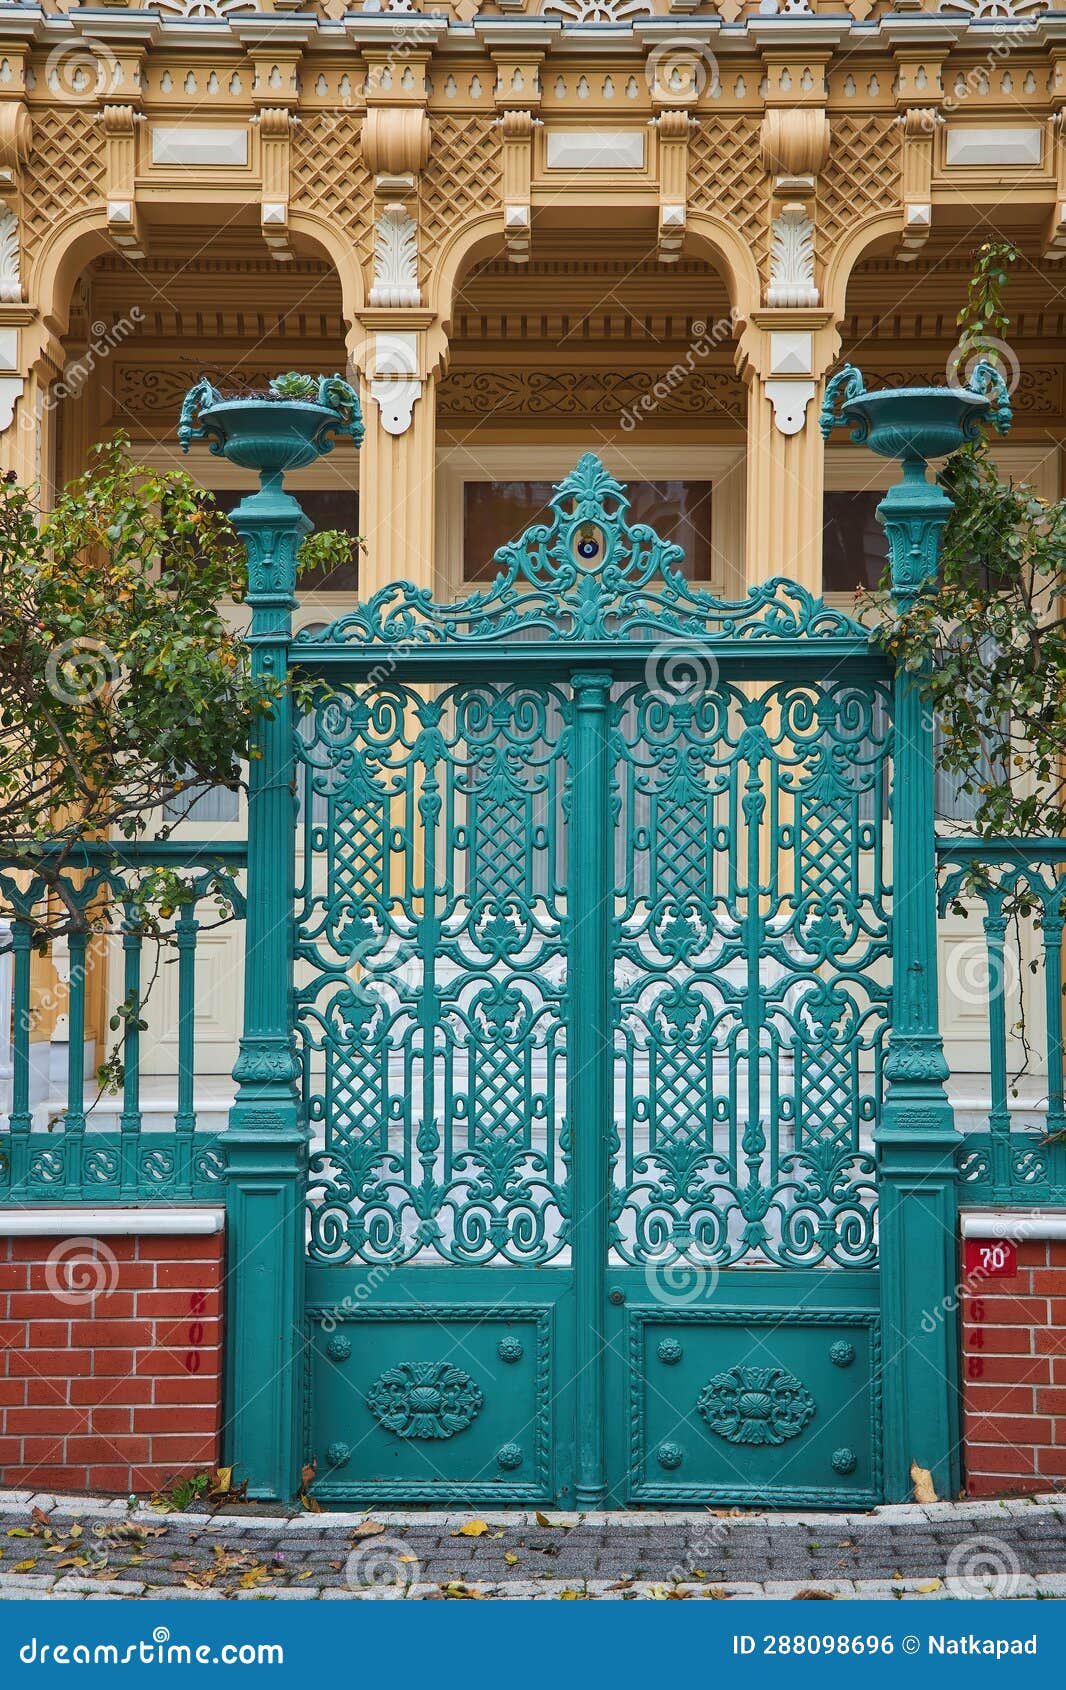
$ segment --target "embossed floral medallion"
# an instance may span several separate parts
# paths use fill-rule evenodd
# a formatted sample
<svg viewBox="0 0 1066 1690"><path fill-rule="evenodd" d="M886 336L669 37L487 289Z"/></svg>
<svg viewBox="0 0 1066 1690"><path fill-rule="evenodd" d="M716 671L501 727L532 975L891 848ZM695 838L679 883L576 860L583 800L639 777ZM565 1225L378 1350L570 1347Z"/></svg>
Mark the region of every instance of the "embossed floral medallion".
<svg viewBox="0 0 1066 1690"><path fill-rule="evenodd" d="M735 1367L712 1378L699 1394L697 1408L711 1430L732 1443L755 1445L780 1444L798 1435L810 1421L816 1410L815 1400L800 1380L783 1369L774 1367Z"/></svg>
<svg viewBox="0 0 1066 1690"><path fill-rule="evenodd" d="M386 1370L371 1387L366 1398L368 1408L385 1428L400 1437L418 1439L446 1439L467 1428L477 1416L484 1404L483 1393L468 1374L444 1362L431 1363L403 1362Z"/></svg>

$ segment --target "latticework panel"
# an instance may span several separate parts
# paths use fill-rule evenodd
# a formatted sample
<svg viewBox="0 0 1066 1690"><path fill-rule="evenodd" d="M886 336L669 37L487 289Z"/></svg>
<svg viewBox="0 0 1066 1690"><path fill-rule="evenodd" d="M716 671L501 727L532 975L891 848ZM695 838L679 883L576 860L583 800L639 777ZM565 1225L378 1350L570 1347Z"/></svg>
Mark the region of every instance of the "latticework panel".
<svg viewBox="0 0 1066 1690"><path fill-rule="evenodd" d="M759 1261L788 1266L866 1266L875 1259L874 1166L869 1137L881 1094L882 1049L889 1017L889 929L884 867L888 738L885 694L877 683L738 687L721 684L698 697L623 689L615 745L614 1092L617 1129L613 1248L622 1260L648 1268L682 1262L715 1266Z"/></svg>
<svg viewBox="0 0 1066 1690"><path fill-rule="evenodd" d="M423 277L429 274L445 240L454 236L466 221L499 203L500 161L499 133L494 115L483 113L434 115L432 124L433 138L430 157L420 179L420 255Z"/></svg>
<svg viewBox="0 0 1066 1690"><path fill-rule="evenodd" d="M104 136L93 112L70 104L34 110L33 124L34 144L26 169L26 185L22 234L23 252L27 267L31 264L42 239L57 222L74 211L84 210L103 197L104 159Z"/></svg>
<svg viewBox="0 0 1066 1690"><path fill-rule="evenodd" d="M317 212L346 234L356 248L360 264L368 266L372 257L374 212L371 176L363 160L360 143L363 113L352 110L306 113L293 131L291 162L291 187L293 208Z"/></svg>
<svg viewBox="0 0 1066 1690"><path fill-rule="evenodd" d="M309 716L297 739L306 827L297 920L297 1018L303 1046L305 1098L318 1143L310 1177L311 1256L326 1261L541 1264L566 1246L566 953L569 937L562 817L567 781L567 702L551 686L476 684L418 691L397 683L359 693L340 688Z"/></svg>
<svg viewBox="0 0 1066 1690"><path fill-rule="evenodd" d="M901 176L901 129L894 113L851 116L834 113L831 124L831 149L819 177L819 256L826 258L842 237L871 214L892 207L899 199Z"/></svg>
<svg viewBox="0 0 1066 1690"><path fill-rule="evenodd" d="M760 118L754 114L721 115L701 112L699 124L693 129L689 144L690 209L715 213L725 219L750 246L761 274L768 264L769 237L766 177L761 165L759 139Z"/></svg>

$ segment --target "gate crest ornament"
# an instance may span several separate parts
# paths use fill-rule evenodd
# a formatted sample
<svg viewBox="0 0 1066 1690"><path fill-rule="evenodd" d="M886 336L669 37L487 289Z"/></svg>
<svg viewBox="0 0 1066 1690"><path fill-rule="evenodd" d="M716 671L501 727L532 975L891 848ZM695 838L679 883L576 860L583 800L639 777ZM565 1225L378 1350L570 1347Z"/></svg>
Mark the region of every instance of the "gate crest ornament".
<svg viewBox="0 0 1066 1690"><path fill-rule="evenodd" d="M402 1438L421 1439L446 1439L467 1428L479 1414L484 1403L483 1393L468 1374L446 1363L403 1362L386 1370L371 1387L367 1396L367 1406L384 1428Z"/></svg>
<svg viewBox="0 0 1066 1690"><path fill-rule="evenodd" d="M781 1368L737 1366L712 1378L701 1392L697 1402L698 1410L711 1429L729 1442L754 1446L783 1443L801 1433L816 1413L815 1400L799 1379Z"/></svg>
<svg viewBox="0 0 1066 1690"><path fill-rule="evenodd" d="M500 571L491 587L451 604L434 601L429 588L394 581L332 625L299 633L294 647L336 644L464 647L515 637L573 642L655 641L665 635L706 642L822 638L869 640L867 632L845 613L827 606L796 583L778 577L753 587L742 601L726 601L691 585L682 574L683 548L658 536L648 524L630 522L628 493L593 453L587 453L553 491L550 520L532 525L517 539L499 548L494 555Z"/></svg>

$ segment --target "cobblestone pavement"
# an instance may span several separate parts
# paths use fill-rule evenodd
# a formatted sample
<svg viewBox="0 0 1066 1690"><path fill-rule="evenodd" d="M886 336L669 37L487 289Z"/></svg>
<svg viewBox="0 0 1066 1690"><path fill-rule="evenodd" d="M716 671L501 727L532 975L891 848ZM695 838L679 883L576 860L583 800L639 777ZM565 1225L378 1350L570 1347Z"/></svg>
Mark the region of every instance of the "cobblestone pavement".
<svg viewBox="0 0 1066 1690"><path fill-rule="evenodd" d="M366 1514L269 1514L255 1507L227 1513L177 1512L119 1501L0 1491L0 1598L377 1599L396 1596L417 1599L657 1599L853 1597L940 1599L1066 1597L1066 1493L1019 1501L893 1506L862 1514L654 1513L575 1514L500 1512L485 1515L375 1510Z"/></svg>

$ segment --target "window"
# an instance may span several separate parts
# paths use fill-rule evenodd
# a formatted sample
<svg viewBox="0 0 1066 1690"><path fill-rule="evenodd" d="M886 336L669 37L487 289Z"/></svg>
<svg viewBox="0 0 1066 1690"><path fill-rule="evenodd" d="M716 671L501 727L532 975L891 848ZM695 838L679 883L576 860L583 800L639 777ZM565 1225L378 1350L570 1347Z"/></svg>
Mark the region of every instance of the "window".
<svg viewBox="0 0 1066 1690"><path fill-rule="evenodd" d="M823 556L822 589L824 593L853 593L859 587L876 587L880 582L888 557L887 537L876 517L876 508L884 494L874 491L828 491L823 498Z"/></svg>
<svg viewBox="0 0 1066 1690"><path fill-rule="evenodd" d="M295 490L294 495L317 531L336 530L354 535L358 534L359 501L357 491L345 488ZM358 564L354 560L327 573L319 568L300 575L297 591L340 592L353 594L358 591ZM229 514L245 495L240 490L214 490L213 495L217 508Z"/></svg>
<svg viewBox="0 0 1066 1690"><path fill-rule="evenodd" d="M239 820L240 801L239 792L220 785L210 786L200 783L163 806L164 819L169 823L189 820L204 824L208 823L229 824Z"/></svg>
<svg viewBox="0 0 1066 1690"><path fill-rule="evenodd" d="M519 537L530 524L549 519L553 484L550 480L522 481L466 481L463 486L464 577L472 582L490 580L499 572L493 554L501 546ZM687 579L706 580L712 576L711 482L672 480L629 482L629 522L649 524L662 538L682 545L686 553L680 569Z"/></svg>

